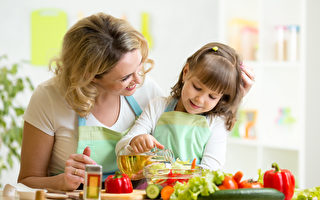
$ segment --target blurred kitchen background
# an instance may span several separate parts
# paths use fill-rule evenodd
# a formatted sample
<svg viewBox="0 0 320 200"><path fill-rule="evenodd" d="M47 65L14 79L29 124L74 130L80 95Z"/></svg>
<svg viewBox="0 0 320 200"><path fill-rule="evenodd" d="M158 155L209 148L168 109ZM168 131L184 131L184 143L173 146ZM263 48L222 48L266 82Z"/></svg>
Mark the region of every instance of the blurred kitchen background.
<svg viewBox="0 0 320 200"><path fill-rule="evenodd" d="M302 188L320 185L320 135L318 117L320 110L320 84L318 78L320 71L320 65L317 59L320 45L319 0L160 0L93 0L89 1L75 0L0 0L0 56L5 55L9 58L6 63L23 62L22 67L18 74L25 77L29 77L35 86L53 75L48 69L48 60L59 52L63 35L78 19L99 12L104 12L120 18L125 18L148 39L150 47L150 56L155 62L155 67L150 74L159 84L167 95L170 91L170 87L175 83L187 57L206 43L214 41L227 43L239 51L244 59L244 63L254 69L256 76L256 82L251 91L245 98L239 112L238 122L230 134L225 171L233 173L241 169L247 178L258 178L258 169L266 170L271 168L272 162L277 162L281 168L287 168L293 172L297 181L297 186ZM15 185L19 169L19 160L13 159L13 167L7 171L2 170L1 181L2 185L9 183ZM3 144L0 149L0 168L7 160L8 148ZM24 106L27 105L32 92L26 92L16 101ZM0 125L0 132L4 130ZM2 137L0 144L4 142Z"/></svg>

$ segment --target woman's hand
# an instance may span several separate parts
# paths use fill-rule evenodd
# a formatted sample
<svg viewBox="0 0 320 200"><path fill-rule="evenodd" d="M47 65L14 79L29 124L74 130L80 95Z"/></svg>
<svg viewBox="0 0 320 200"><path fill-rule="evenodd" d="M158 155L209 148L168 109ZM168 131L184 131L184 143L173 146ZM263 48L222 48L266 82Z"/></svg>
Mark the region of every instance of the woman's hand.
<svg viewBox="0 0 320 200"><path fill-rule="evenodd" d="M165 147L159 143L152 135L148 134L143 134L141 135L136 136L131 140L130 145L135 153L141 153L149 151L153 148L156 147L160 149L162 149Z"/></svg>
<svg viewBox="0 0 320 200"><path fill-rule="evenodd" d="M90 157L91 152L89 147L86 147L82 154L74 154L70 155L66 163L64 174L64 178L63 179L64 181L63 186L64 184L63 190L74 190L78 188L81 183L84 183L85 173L85 165L88 164L96 164Z"/></svg>
<svg viewBox="0 0 320 200"><path fill-rule="evenodd" d="M247 66L242 65L240 66L241 68L242 74L241 74L243 82L243 85L241 87L242 93L243 91L243 96L244 96L248 93L255 81L255 76L253 72L252 68L247 67Z"/></svg>

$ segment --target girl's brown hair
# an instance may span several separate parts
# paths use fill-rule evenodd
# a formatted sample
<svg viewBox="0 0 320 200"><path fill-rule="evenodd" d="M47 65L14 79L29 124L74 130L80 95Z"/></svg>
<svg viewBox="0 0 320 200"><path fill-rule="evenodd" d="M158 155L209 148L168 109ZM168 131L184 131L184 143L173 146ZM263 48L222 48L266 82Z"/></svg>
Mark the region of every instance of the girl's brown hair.
<svg viewBox="0 0 320 200"><path fill-rule="evenodd" d="M208 116L221 116L225 118L226 129L231 130L236 120L236 113L243 96L241 88L242 81L240 64L242 63L239 56L235 51L235 50L228 46L220 43L208 43L197 51L187 59L185 66L188 65L190 74L189 78L192 76L196 76L202 83L212 90L223 95L217 105L211 110L204 114ZM172 87L171 96L178 99L181 97L181 92L183 85L183 70L181 71L178 82Z"/></svg>
<svg viewBox="0 0 320 200"><path fill-rule="evenodd" d="M98 13L80 20L68 30L64 37L62 50L60 58L53 60L57 67L55 71L57 82L67 102L79 116L84 117L88 115L94 105L96 97L98 96L98 91L95 85L92 81L94 78L98 78L112 70L125 53L140 49L142 57L142 63L149 63L153 64L152 60L147 59L148 55L148 49L147 42L141 33L134 29L127 21L102 13Z"/></svg>

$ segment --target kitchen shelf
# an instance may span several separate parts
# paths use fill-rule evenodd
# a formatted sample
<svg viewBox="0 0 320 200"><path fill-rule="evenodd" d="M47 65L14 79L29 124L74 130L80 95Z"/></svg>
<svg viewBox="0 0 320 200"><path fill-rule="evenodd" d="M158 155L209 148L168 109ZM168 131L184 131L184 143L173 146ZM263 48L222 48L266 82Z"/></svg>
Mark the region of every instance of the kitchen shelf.
<svg viewBox="0 0 320 200"><path fill-rule="evenodd" d="M305 38L306 24L306 0L246 0L242 1L234 0L220 0L220 34L220 39L236 49L240 54L244 52L243 58L251 58L249 59L244 59L244 65L252 67L256 76L256 81L250 92L244 99L240 109L245 110L256 110L258 114L255 126L256 132L256 139L247 139L232 137L228 138L227 158L225 168L225 170L234 173L239 170L243 171L248 178L254 178L257 174L257 169L267 170L271 168L272 162L277 162L281 168L286 168L291 170L295 175L299 187L305 187L305 172L304 159L305 147L303 142L306 135L305 116L306 101L305 96L306 74L306 60L304 52L306 42ZM298 25L300 28L297 39L297 59L292 61L285 58L280 60L276 57L277 51L277 33L275 28L279 25ZM248 53L245 47L249 48L252 43L248 38L243 36L247 32L230 33L230 31L246 29L241 29L243 21L248 22L245 26L250 26L257 29L257 39L251 49L252 53ZM288 109L293 120L290 124L283 124L277 120L281 114L281 109ZM236 18L239 24L234 23ZM247 44L243 45L246 40Z"/></svg>
<svg viewBox="0 0 320 200"><path fill-rule="evenodd" d="M244 63L246 66L250 66L250 67L254 68L254 70L261 68L282 68L287 69L285 68L296 70L301 66L301 62L296 61L298 62L280 61L270 61L266 62L252 61L244 61Z"/></svg>
<svg viewBox="0 0 320 200"><path fill-rule="evenodd" d="M300 149L297 145L292 142L284 142L286 141L277 142L276 140L280 139L278 138L276 138L272 141L262 141L258 139L246 139L230 137L228 139L228 144L231 145L242 145L254 147L258 148L259 147L268 148L272 148L281 150L296 151L298 152Z"/></svg>

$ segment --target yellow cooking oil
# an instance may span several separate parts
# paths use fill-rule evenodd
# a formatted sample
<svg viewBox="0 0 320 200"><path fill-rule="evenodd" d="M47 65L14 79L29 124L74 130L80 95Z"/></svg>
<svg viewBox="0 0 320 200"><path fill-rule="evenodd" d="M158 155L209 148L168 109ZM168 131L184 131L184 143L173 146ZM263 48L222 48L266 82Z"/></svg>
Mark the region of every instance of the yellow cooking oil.
<svg viewBox="0 0 320 200"><path fill-rule="evenodd" d="M117 161L119 169L121 172L127 174L131 179L131 176L140 173L142 173L143 168L148 165L154 162L155 162L154 157L153 155L121 155L117 157ZM159 159L158 157L157 160Z"/></svg>

